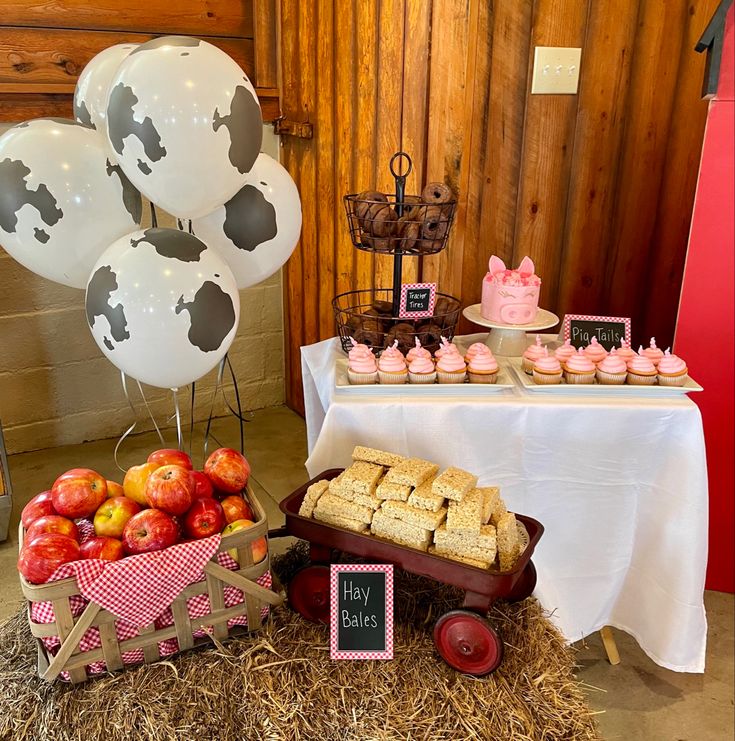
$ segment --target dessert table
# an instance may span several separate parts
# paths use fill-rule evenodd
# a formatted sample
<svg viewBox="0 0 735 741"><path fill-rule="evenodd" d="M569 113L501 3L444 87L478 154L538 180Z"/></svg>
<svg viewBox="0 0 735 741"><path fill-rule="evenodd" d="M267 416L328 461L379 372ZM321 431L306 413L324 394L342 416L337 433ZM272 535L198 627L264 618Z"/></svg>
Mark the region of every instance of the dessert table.
<svg viewBox="0 0 735 741"><path fill-rule="evenodd" d="M567 639L573 642L610 625L630 633L654 662L675 671L703 672L707 627L703 596L707 552L708 496L703 428L698 407L685 396L670 398L560 396L533 394L517 387L477 397L419 395L368 396L335 390L335 359L344 356L336 338L301 348L309 456L306 465L311 477L328 468L348 465L354 445L361 444L464 468L479 476L479 485L498 485L509 509L539 519L547 529L533 556L539 577L535 594ZM486 337L480 333L455 340L464 346Z"/></svg>

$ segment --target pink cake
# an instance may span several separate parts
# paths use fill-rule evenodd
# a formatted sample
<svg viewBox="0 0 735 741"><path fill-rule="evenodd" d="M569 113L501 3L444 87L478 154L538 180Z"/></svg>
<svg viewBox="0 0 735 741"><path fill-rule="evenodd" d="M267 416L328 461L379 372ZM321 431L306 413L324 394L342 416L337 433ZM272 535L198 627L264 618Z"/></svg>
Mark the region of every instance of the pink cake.
<svg viewBox="0 0 735 741"><path fill-rule="evenodd" d="M498 256L491 256L489 263L489 271L484 278L482 286L481 316L487 320L512 325L530 324L537 316L541 280L535 273L534 265L530 257L525 256L516 270L507 269L503 261Z"/></svg>

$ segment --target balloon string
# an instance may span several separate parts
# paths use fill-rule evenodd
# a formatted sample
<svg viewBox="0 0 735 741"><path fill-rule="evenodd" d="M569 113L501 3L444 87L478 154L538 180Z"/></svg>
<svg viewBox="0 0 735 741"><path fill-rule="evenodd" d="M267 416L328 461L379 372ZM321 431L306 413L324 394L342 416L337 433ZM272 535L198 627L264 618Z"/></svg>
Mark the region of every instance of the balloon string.
<svg viewBox="0 0 735 741"><path fill-rule="evenodd" d="M206 460L208 456L208 448L212 422L214 413L215 404L219 388L222 381L224 371L225 357L220 362L218 368L216 381L211 400L210 409L205 431L203 447L204 455L204 459Z"/></svg>
<svg viewBox="0 0 735 741"><path fill-rule="evenodd" d="M132 411L135 420L123 434L118 441L114 449L114 460L117 467L121 472L125 473L127 469L121 466L118 459L118 455L120 447L123 442L136 428L138 420L138 414L128 392L125 373L121 370L121 379L123 391L126 399Z"/></svg>
<svg viewBox="0 0 735 741"><path fill-rule="evenodd" d="M191 458L192 452L194 431L195 409L195 382L192 382L191 387L191 395L190 399L191 411L190 419L189 440L189 448L188 453Z"/></svg>
<svg viewBox="0 0 735 741"><path fill-rule="evenodd" d="M154 204L151 201L150 205L151 217L151 223L153 228L157 228L158 226L157 216Z"/></svg>
<svg viewBox="0 0 735 741"><path fill-rule="evenodd" d="M136 381L144 404L155 429L162 447L165 447L165 444L163 436L157 424L156 420L148 403L142 388L140 381Z"/></svg>
<svg viewBox="0 0 735 741"><path fill-rule="evenodd" d="M178 399L178 388L172 388L177 432L177 444L179 450L183 450L183 440L182 431L181 416Z"/></svg>
<svg viewBox="0 0 735 741"><path fill-rule="evenodd" d="M238 385L232 364L228 353L225 356L232 380L235 392L238 412L237 417L239 421L240 443L240 451L244 456L244 420L242 414L242 408ZM223 388L223 397L224 395L224 386Z"/></svg>

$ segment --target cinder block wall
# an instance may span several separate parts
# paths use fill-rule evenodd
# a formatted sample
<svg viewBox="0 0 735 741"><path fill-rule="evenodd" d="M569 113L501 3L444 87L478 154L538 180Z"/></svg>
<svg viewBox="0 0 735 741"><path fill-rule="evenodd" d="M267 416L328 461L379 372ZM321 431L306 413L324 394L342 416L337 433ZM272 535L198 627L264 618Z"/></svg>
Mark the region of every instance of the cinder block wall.
<svg viewBox="0 0 735 741"><path fill-rule="evenodd" d="M121 435L136 418L123 393L120 372L104 357L92 338L86 323L83 292L62 286L35 275L17 263L0 248L0 415L9 452L18 452ZM241 291L241 315L238 333L230 352L244 408L249 410L282 404L284 400L283 333L281 278L280 273L256 286ZM144 393L160 425L174 412L171 392L144 386ZM196 384L195 419L202 420L209 415L216 375L214 371ZM137 407L138 431L152 428L135 383L128 387ZM263 150L278 158L278 141L271 128L265 126ZM190 399L185 389L179 399L184 411L188 416ZM220 393L215 406L215 415L225 415L225 406ZM234 404L233 385L226 374L225 391ZM161 225L176 226L161 219ZM8 128L0 125L0 135Z"/></svg>

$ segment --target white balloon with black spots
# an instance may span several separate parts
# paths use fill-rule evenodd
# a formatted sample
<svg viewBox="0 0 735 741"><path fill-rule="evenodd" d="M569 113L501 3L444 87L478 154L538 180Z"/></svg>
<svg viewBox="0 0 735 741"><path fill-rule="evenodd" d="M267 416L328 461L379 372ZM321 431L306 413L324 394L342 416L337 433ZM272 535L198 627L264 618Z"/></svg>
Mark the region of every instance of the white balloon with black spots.
<svg viewBox="0 0 735 741"><path fill-rule="evenodd" d="M84 68L78 78L73 99L74 116L76 120L84 125L96 130L105 138L107 129L106 112L111 83L115 76L122 62L138 45L133 43L115 44L105 49L94 56Z"/></svg>
<svg viewBox="0 0 735 741"><path fill-rule="evenodd" d="M85 288L92 267L110 243L140 225L143 200L119 166L109 160L104 139L95 131L73 120L49 118L22 123L8 130L0 139L0 243L13 258L35 273L58 283L81 289Z"/></svg>
<svg viewBox="0 0 735 741"><path fill-rule="evenodd" d="M107 134L119 162L132 182L155 204L177 217L191 219L205 215L232 198L242 187L259 153L262 140L262 114L255 90L244 71L225 53L211 44L191 37L166 36L141 44L123 61L111 85L107 108Z"/></svg>
<svg viewBox="0 0 735 741"><path fill-rule="evenodd" d="M86 301L87 321L96 342L107 358L117 367L131 377L149 385L165 388L179 388L199 379L215 367L229 350L237 331L240 310L239 295L234 277L224 260L201 240L183 231L165 228L152 228L129 234L110 245L94 267L87 286Z"/></svg>
<svg viewBox="0 0 735 741"><path fill-rule="evenodd" d="M298 243L302 222L301 204L298 189L286 169L270 156L262 153L258 158L243 187L232 199L212 213L193 222L193 231L223 256L232 270L240 290L264 280L279 270L289 258Z"/></svg>

